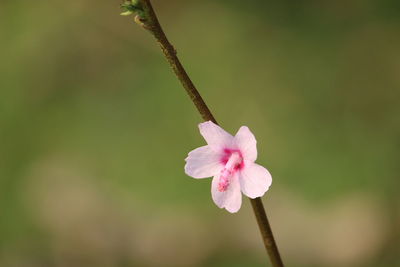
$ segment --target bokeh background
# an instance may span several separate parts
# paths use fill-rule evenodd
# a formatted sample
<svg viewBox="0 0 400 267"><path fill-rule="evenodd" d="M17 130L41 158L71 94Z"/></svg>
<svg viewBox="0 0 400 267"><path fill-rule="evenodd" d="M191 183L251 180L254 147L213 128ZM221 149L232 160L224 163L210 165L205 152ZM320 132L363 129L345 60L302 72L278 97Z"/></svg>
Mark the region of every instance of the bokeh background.
<svg viewBox="0 0 400 267"><path fill-rule="evenodd" d="M201 119L167 64L152 37L126 17L119 16L119 1L46 1L0 0L0 267L171 266L265 266L268 261L249 202L245 200L239 214L232 215L215 207L210 196L210 180L194 180L183 174L184 159L189 151L204 144L196 126ZM400 2L395 0L308 1L270 1L154 0L153 3L166 32L196 85L221 124L233 134L242 125L248 125L258 138L259 162L272 172L274 183L264 200L284 261L291 266L400 266L400 196L399 192L400 124Z"/></svg>

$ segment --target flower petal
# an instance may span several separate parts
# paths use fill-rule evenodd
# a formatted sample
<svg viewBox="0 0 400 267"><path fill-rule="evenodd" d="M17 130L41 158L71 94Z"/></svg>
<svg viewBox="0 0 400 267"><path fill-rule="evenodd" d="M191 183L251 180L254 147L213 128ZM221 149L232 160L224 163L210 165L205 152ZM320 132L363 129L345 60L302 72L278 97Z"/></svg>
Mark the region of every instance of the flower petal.
<svg viewBox="0 0 400 267"><path fill-rule="evenodd" d="M242 199L240 188L239 179L238 175L231 177L230 184L225 192L220 192L218 189L219 178L219 174L213 177L211 191L213 200L219 208L224 208L228 211L232 213L236 213L241 207Z"/></svg>
<svg viewBox="0 0 400 267"><path fill-rule="evenodd" d="M240 186L243 193L250 198L254 198L263 196L270 186L272 182L272 178L268 170L258 164L246 161L244 169L240 172L239 176Z"/></svg>
<svg viewBox="0 0 400 267"><path fill-rule="evenodd" d="M241 151L244 158L245 159L249 161L254 162L257 158L257 149L256 145L257 141L256 141L255 137L248 127L244 126L242 126L238 131L234 138L235 140L236 145L240 150Z"/></svg>
<svg viewBox="0 0 400 267"><path fill-rule="evenodd" d="M220 162L220 155L213 150L208 145L206 146L200 147L190 152L185 160L186 162L185 169L185 173L190 176L194 178L204 178L213 176L219 173L223 166Z"/></svg>
<svg viewBox="0 0 400 267"><path fill-rule="evenodd" d="M222 150L226 148L230 148L233 142L233 136L227 132L217 125L210 121L209 121L199 124L199 126L200 132L206 141L214 150L218 151L222 149Z"/></svg>

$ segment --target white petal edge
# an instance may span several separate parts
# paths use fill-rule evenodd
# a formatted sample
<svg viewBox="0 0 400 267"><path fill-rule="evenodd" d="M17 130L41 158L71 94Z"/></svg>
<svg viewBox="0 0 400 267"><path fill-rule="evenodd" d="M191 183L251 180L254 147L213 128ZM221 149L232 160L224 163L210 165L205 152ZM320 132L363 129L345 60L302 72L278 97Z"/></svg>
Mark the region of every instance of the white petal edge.
<svg viewBox="0 0 400 267"><path fill-rule="evenodd" d="M218 151L222 150L225 148L230 148L232 145L234 140L233 136L211 121L206 121L208 122L200 123L199 125L199 129L201 134L209 145L215 150Z"/></svg>
<svg viewBox="0 0 400 267"><path fill-rule="evenodd" d="M186 163L185 168L185 173L190 176L194 178L205 178L213 176L219 173L223 166L220 162L221 156L217 153L209 146L203 146L193 150L189 153L187 158L185 159Z"/></svg>
<svg viewBox="0 0 400 267"><path fill-rule="evenodd" d="M213 176L211 191L213 200L216 205L220 208L225 208L228 212L233 213L238 212L241 206L242 202L242 197L240 189L239 179L238 174L231 178L231 182L226 192L220 192L218 189L219 175Z"/></svg>
<svg viewBox="0 0 400 267"><path fill-rule="evenodd" d="M246 161L245 164L244 169L240 172L239 176L240 186L243 193L247 196L251 198L255 198L263 196L269 188L272 183L272 179L271 175L267 169L255 163L250 162Z"/></svg>
<svg viewBox="0 0 400 267"><path fill-rule="evenodd" d="M257 159L257 145L256 147L257 142L254 135L247 126L242 126L238 131L235 136L234 138L236 145L240 151L241 151L244 158L246 160L253 162Z"/></svg>

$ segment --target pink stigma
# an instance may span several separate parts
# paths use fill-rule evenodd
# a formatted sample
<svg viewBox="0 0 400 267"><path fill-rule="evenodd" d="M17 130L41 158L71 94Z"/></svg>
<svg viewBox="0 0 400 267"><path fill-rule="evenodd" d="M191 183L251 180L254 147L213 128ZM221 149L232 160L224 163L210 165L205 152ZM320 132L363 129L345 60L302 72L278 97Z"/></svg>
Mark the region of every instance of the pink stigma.
<svg viewBox="0 0 400 267"><path fill-rule="evenodd" d="M221 192L225 192L228 188L230 184L230 180L231 180L236 171L240 170L244 165L243 159L241 155L240 151L237 151L225 149L224 152L226 153L222 159L221 160L225 165L220 174L218 186L218 190Z"/></svg>

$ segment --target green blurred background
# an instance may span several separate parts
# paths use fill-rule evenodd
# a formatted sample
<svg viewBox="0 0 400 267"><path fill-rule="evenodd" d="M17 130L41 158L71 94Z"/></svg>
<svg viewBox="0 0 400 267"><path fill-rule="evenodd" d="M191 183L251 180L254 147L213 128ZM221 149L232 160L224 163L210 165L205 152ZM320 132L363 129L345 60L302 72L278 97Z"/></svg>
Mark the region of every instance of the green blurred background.
<svg viewBox="0 0 400 267"><path fill-rule="evenodd" d="M0 267L173 266L264 266L268 262L251 208L246 200L239 214L232 215L214 206L210 194L210 180L194 180L183 174L184 159L189 151L204 144L196 126L201 119L167 64L152 37L126 17L119 16L119 1L44 1L0 0ZM330 1L326 0L242 1L153 0L153 3L165 30L187 70L220 123L233 134L241 125L248 125L258 138L259 163L269 168L275 180L264 199L282 256L288 266L400 266L400 196L399 192L400 120L400 1L378 0Z"/></svg>

